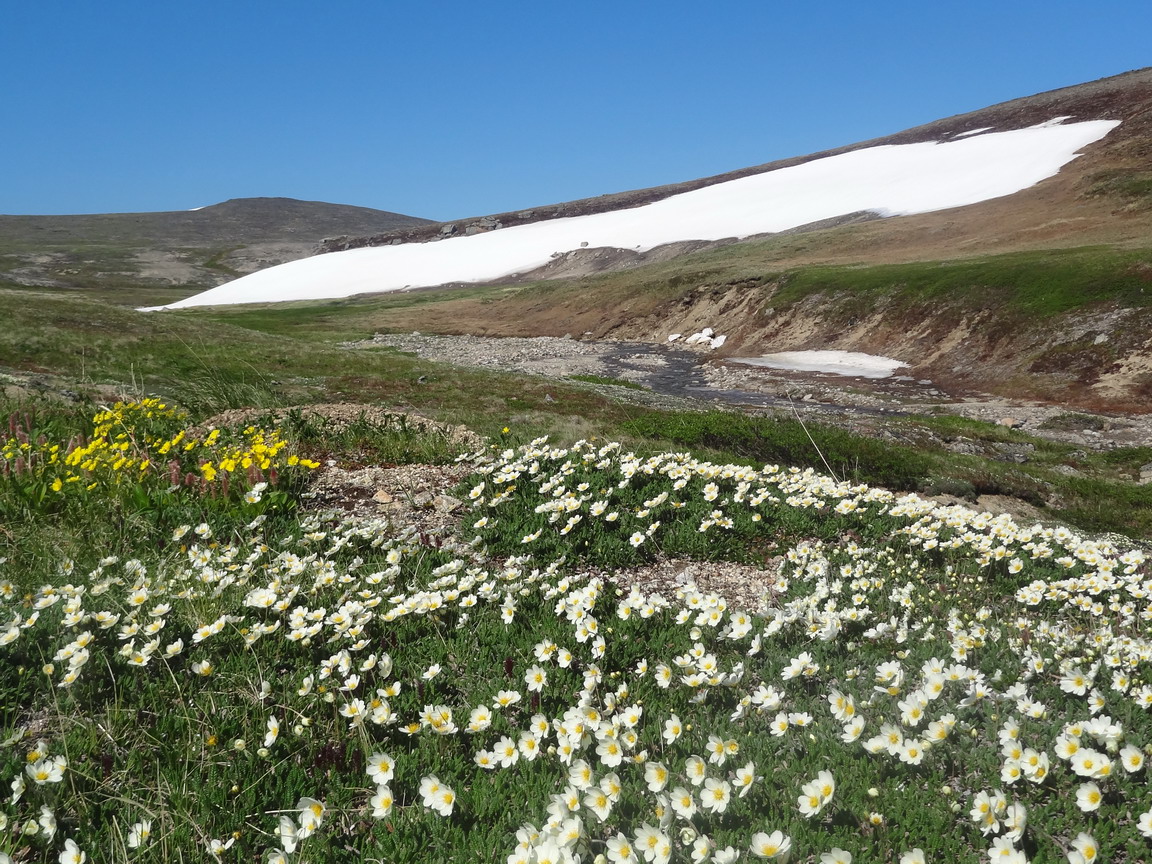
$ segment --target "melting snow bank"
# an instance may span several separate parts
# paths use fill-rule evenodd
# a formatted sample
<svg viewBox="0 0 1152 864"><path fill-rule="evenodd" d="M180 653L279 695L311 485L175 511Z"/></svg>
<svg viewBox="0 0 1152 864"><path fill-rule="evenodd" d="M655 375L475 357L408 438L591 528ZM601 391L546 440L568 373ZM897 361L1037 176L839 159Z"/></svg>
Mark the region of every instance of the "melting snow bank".
<svg viewBox="0 0 1152 864"><path fill-rule="evenodd" d="M714 350L723 346L727 339L727 335L716 335L713 329L709 327L705 327L700 331L688 337L684 340L684 344L694 345L699 344L708 346ZM678 333L668 335L667 343L672 343L682 339L682 334Z"/></svg>
<svg viewBox="0 0 1152 864"><path fill-rule="evenodd" d="M885 378L891 376L895 370L910 365L901 361L881 356L862 353L833 350L782 352L752 358L729 358L731 362L791 371L821 372L847 376L871 378Z"/></svg>
<svg viewBox="0 0 1152 864"><path fill-rule="evenodd" d="M631 209L540 222L435 242L364 248L315 256L257 272L161 308L335 298L460 282L486 281L532 270L549 262L554 254L588 246L646 250L669 243L691 240L716 240L780 231L850 213L872 211L884 216L917 214L971 204L1015 193L1057 173L1081 148L1107 135L1120 121L1093 121L1065 124L1050 121L1033 128L975 135L957 140L866 148L705 187Z"/></svg>

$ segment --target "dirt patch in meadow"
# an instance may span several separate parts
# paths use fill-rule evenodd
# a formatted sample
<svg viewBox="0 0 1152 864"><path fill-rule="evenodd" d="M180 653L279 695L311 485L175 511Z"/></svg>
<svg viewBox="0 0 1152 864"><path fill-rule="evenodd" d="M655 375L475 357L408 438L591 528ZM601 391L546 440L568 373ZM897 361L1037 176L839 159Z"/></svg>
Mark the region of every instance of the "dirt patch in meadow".
<svg viewBox="0 0 1152 864"><path fill-rule="evenodd" d="M666 559L635 567L611 571L591 571L589 575L598 576L617 585L625 591L635 587L645 594L658 593L670 600L676 597L676 592L692 585L700 592L717 594L725 600L730 610L744 610L753 614L774 605L782 558L771 562L767 569L733 562L705 562L680 559Z"/></svg>
<svg viewBox="0 0 1152 864"><path fill-rule="evenodd" d="M275 409L261 408L231 409L207 419L192 430L192 434L202 434L215 427L221 428L243 426L268 417L278 424L295 411L307 419L322 419L330 431L341 432L358 421L386 427L402 419L408 429L416 432L443 435L447 444L462 451L477 449L485 444L483 438L464 426L441 423L415 413L386 407L351 403L331 403L325 404L295 406Z"/></svg>
<svg viewBox="0 0 1152 864"><path fill-rule="evenodd" d="M396 528L411 528L426 536L448 538L456 534L462 516L466 511L465 502L451 494L472 469L465 464L445 466L412 464L396 466L373 466L356 469L344 469L334 465L326 465L314 477L307 495L313 510L334 510L359 519L386 519Z"/></svg>

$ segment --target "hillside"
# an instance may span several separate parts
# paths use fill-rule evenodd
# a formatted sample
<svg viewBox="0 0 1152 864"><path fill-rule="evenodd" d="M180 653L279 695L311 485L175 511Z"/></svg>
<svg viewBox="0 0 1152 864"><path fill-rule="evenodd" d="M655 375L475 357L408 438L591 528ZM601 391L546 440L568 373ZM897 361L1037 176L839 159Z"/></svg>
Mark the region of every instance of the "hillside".
<svg viewBox="0 0 1152 864"><path fill-rule="evenodd" d="M860 264L1105 242L1137 242L1148 233L1148 145L1152 111L1152 70L1142 70L949 118L880 139L680 185L458 222L411 232L327 243L336 254L265 272L182 302L181 306L328 298L463 282L564 277L636 266L731 240L799 232L820 234L816 251L822 258Z"/></svg>
<svg viewBox="0 0 1152 864"><path fill-rule="evenodd" d="M46 216L0 215L0 283L70 290L81 289L127 303L135 302L135 290L152 289L172 297L189 295L253 271L311 255L321 241L340 234L388 231L428 224L428 220L369 208L283 198L241 198L187 211Z"/></svg>
<svg viewBox="0 0 1152 864"><path fill-rule="evenodd" d="M642 189L423 226L416 226L364 237L335 238L324 245L325 252L403 242L422 242L474 231L526 224L547 219L576 217L636 207L706 187L873 147L947 141L982 132L1024 129L1064 116L1069 122L1110 119L1122 121L1122 126L1063 173L1076 174L1077 195L1090 199L1105 198L1145 211L1152 193L1152 153L1148 142L1152 133L1152 66L1078 85L1029 96L931 122L890 135L819 152L778 160L703 178ZM1076 233L1090 228L1108 235L1113 226L1101 225L1103 213L1111 213L1111 207L1078 217L1093 224L1074 226ZM956 230L967 233L982 219L978 213L964 213ZM907 237L886 245L885 254L896 254L907 243L909 254L916 254L914 246ZM1061 236L1069 232L1056 224L1048 226L1048 237ZM1024 211L1035 211L1038 200L1024 202ZM870 241L859 245L858 251L871 245Z"/></svg>
<svg viewBox="0 0 1152 864"><path fill-rule="evenodd" d="M692 333L708 325L729 338L711 360L781 351L838 349L879 354L912 364L909 375L933 381L955 397L985 394L1072 404L1088 409L1146 411L1152 391L1152 307L1152 70L1143 70L994 106L837 151L681 186L631 193L629 204L660 195L661 199L630 210L610 210L625 199L594 199L555 209L575 224L638 214L682 200L752 181L897 147L940 141L937 149L1033 131L1040 124L1117 123L1046 178L1013 193L963 206L885 218L861 211L735 242L733 238L672 243L642 251L591 246L562 252L538 269L493 281L492 287L424 292L409 299L384 294L292 309L262 309L257 327L276 328L289 321L352 337L376 331L403 331L628 339L663 343L671 333ZM449 252L548 226L546 222L456 236L430 226L421 235L450 237L435 243L404 243L384 249L358 248L260 274L276 296L278 275L314 267L317 273L294 283L307 290L310 281L338 294L337 270L368 281L373 271L350 265L374 255L436 255L436 266L459 263ZM247 279L190 302L234 302ZM385 241L393 244L414 237L410 232Z"/></svg>

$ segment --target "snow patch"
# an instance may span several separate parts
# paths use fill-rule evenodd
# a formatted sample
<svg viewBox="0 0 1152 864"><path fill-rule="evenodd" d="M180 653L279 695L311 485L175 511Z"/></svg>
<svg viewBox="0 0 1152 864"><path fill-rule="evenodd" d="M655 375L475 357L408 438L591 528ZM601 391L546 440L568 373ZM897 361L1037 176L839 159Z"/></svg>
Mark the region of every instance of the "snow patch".
<svg viewBox="0 0 1152 864"><path fill-rule="evenodd" d="M896 369L907 367L907 363L890 358L858 352L851 352L835 350L781 352L750 358L728 358L732 362L790 371L821 372L846 376L870 378L885 378L891 376Z"/></svg>
<svg viewBox="0 0 1152 864"><path fill-rule="evenodd" d="M1093 121L1065 124L1058 118L1031 128L978 135L958 140L865 148L694 190L630 209L539 222L434 242L363 248L320 255L265 269L161 308L335 298L460 282L486 281L544 266L557 250L567 251L588 246L645 249L686 240L715 240L780 231L850 213L869 211L885 216L908 215L968 205L1015 193L1055 174L1085 146L1107 135L1120 121Z"/></svg>
<svg viewBox="0 0 1152 864"><path fill-rule="evenodd" d="M726 341L727 335L716 335L712 327L705 327L700 331L690 336L685 339L685 344L698 344L707 345L713 350L717 349L723 345ZM681 334L673 334L669 338L669 343L680 338Z"/></svg>
<svg viewBox="0 0 1152 864"><path fill-rule="evenodd" d="M953 135L952 140L973 136L990 131L995 127L982 127Z"/></svg>

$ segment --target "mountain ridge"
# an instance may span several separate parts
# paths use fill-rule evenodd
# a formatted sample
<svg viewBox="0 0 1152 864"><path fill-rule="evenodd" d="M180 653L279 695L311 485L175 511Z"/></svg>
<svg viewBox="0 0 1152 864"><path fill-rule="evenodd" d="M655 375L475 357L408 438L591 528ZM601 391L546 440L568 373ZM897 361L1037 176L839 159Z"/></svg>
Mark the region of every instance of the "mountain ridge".
<svg viewBox="0 0 1152 864"><path fill-rule="evenodd" d="M322 240L340 232L388 229L431 223L426 219L364 207L279 197L236 198L192 210L131 213L41 215L0 215L0 281L20 286L95 291L107 298L132 302L135 287L166 288L185 296L262 268L312 255Z"/></svg>

